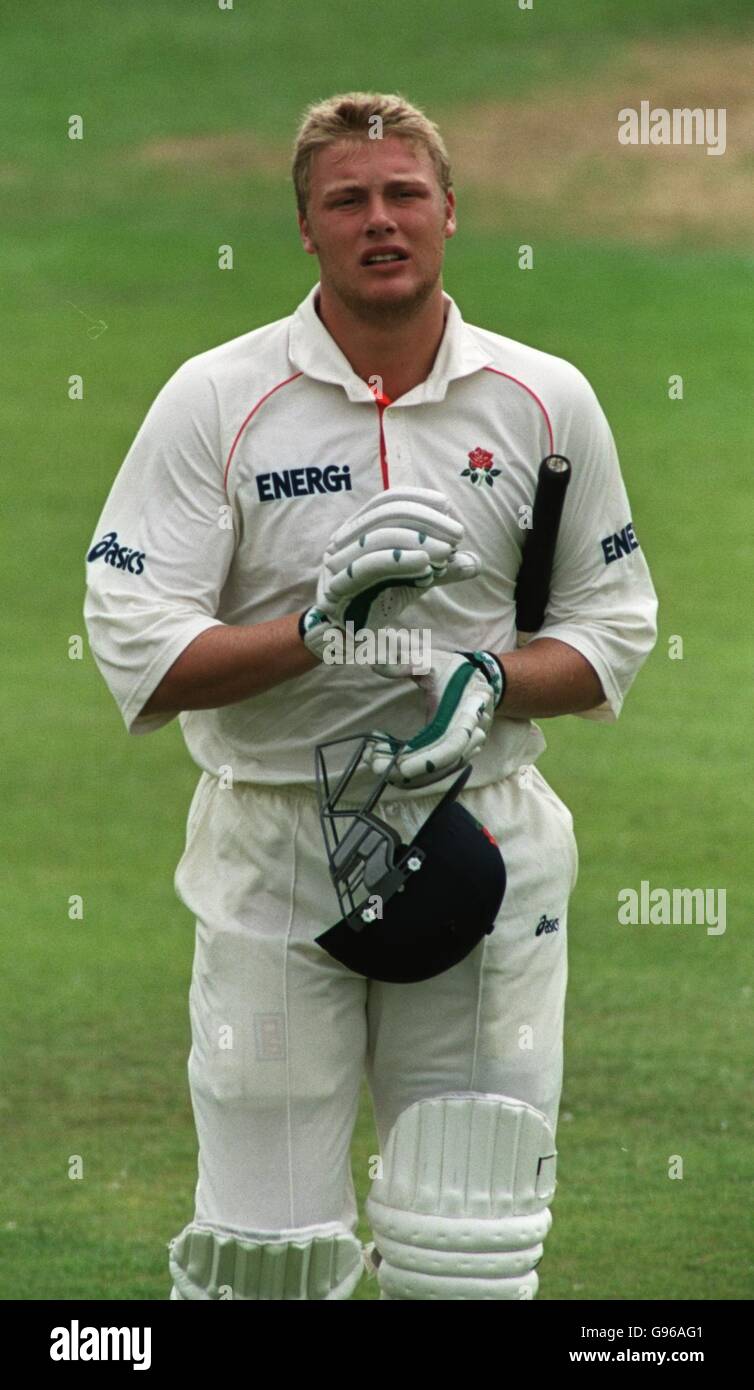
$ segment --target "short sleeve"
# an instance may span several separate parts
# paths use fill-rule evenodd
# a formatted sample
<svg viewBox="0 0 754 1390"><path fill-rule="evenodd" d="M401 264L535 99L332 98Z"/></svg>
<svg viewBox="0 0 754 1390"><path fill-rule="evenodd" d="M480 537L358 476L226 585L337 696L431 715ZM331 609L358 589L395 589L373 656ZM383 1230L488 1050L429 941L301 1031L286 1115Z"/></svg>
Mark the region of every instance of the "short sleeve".
<svg viewBox="0 0 754 1390"><path fill-rule="evenodd" d="M606 695L605 703L581 717L613 723L618 717L628 690L656 640L657 597L634 523L611 430L592 388L580 372L571 367L556 417L556 450L570 458L573 471L566 498L556 551L550 598L544 624L536 636L558 639L579 651L595 669Z"/></svg>
<svg viewBox="0 0 754 1390"><path fill-rule="evenodd" d="M140 718L140 710L183 650L206 629L221 624L215 615L234 551L234 530L224 480L216 391L205 370L193 359L182 366L166 384L151 407L121 467L104 508L86 558L86 594L84 612L92 654L131 734L149 733L174 719L173 712Z"/></svg>

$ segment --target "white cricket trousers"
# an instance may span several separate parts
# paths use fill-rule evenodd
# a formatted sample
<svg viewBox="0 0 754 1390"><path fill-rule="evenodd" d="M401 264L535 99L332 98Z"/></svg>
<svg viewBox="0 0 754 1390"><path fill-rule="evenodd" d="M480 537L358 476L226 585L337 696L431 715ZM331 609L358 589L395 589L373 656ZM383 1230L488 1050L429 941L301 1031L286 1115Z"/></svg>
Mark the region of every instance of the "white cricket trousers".
<svg viewBox="0 0 754 1390"><path fill-rule="evenodd" d="M341 916L329 875L314 789L237 784L230 789L203 772L190 807L185 851L176 871L176 892L197 919L190 1006L192 1041L188 1070L199 1148L195 1221L243 1231L272 1231L339 1221L353 1231L358 1216L349 1153L363 1075L368 1079L381 1151L398 1114L418 1100L453 1091L496 1093L527 1101L556 1125L562 1080L562 1040L567 968L567 903L578 869L571 814L533 766L493 784L462 793L462 804L492 831L507 866L507 892L494 930L464 961L435 979L411 985L370 982L331 959L314 939ZM441 798L435 795L391 803L388 788L376 811L408 840Z"/></svg>

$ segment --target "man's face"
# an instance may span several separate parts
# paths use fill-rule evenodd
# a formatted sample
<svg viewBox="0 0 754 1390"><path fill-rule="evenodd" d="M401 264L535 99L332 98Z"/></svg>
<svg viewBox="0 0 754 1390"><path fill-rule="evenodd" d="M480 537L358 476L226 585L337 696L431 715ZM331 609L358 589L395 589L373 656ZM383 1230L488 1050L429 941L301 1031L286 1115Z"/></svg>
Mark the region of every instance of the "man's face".
<svg viewBox="0 0 754 1390"><path fill-rule="evenodd" d="M445 239L455 234L455 200L452 191L443 195L429 153L420 145L393 134L381 140L343 140L316 152L312 159L310 193L306 217L299 220L304 249L319 258L321 281L357 316L367 322L387 322L408 318L425 302L438 283L441 274ZM400 259L374 263L370 258L390 251L400 253Z"/></svg>

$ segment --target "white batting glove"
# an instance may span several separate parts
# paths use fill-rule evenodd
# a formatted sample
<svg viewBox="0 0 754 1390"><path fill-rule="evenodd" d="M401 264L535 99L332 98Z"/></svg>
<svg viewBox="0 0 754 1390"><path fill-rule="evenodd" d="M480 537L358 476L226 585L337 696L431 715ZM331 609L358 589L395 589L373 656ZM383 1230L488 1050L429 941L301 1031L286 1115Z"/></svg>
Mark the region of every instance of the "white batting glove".
<svg viewBox="0 0 754 1390"><path fill-rule="evenodd" d="M367 503L338 529L326 550L318 581L316 603L300 616L299 632L306 645L320 660L333 627L344 631L347 622L353 623L353 631L375 630L398 626L402 610L428 589L477 576L481 567L477 555L457 549L464 535L464 526L452 515L445 495L425 488L388 489Z"/></svg>
<svg viewBox="0 0 754 1390"><path fill-rule="evenodd" d="M425 694L426 722L422 729L406 743L388 780L390 784L406 788L426 786L462 769L482 747L505 688L505 675L499 660L486 650L462 653L435 651L429 672L422 674L410 665L373 665L372 670L390 679L408 675ZM384 773L402 742L389 734L377 730L378 741L366 756L371 770L377 775Z"/></svg>

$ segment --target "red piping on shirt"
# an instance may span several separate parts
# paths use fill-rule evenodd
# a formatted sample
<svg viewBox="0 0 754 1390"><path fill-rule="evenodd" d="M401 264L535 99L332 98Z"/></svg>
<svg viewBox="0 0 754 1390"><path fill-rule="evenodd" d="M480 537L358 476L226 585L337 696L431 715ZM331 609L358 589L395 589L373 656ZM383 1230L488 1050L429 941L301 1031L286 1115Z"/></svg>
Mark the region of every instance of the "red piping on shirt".
<svg viewBox="0 0 754 1390"><path fill-rule="evenodd" d="M298 372L287 379L276 384L257 402L247 415L237 433L230 450L227 461L224 474L224 486L227 493L227 483L229 471L235 450L246 427L256 412L267 399L279 389L300 377L304 373Z"/></svg>
<svg viewBox="0 0 754 1390"><path fill-rule="evenodd" d="M384 392L380 393L375 390L373 393L378 407L379 419L379 438L381 471L384 490L389 488L389 475L383 424L383 413L385 408L393 402Z"/></svg>
<svg viewBox="0 0 754 1390"><path fill-rule="evenodd" d="M490 366L485 366L484 370L490 371L507 378L520 386L534 399L544 416L547 427L549 437L550 453L554 453L554 439L552 425L547 411L543 403L533 390L523 382L507 373Z"/></svg>

